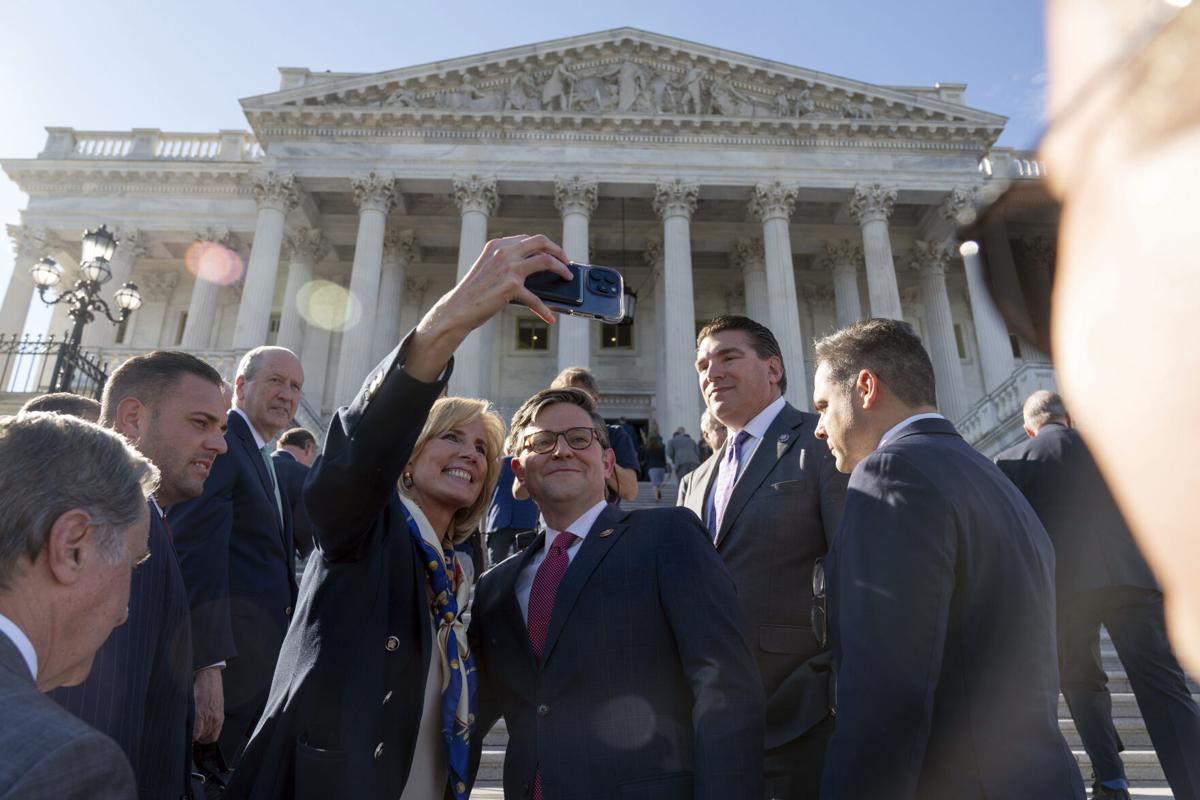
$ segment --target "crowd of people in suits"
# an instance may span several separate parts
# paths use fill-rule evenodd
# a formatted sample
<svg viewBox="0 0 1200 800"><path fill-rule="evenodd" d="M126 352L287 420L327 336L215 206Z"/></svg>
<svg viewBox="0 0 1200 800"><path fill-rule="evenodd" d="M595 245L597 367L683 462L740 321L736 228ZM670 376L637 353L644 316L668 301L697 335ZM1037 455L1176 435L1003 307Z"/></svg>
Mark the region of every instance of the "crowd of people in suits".
<svg viewBox="0 0 1200 800"><path fill-rule="evenodd" d="M261 346L244 354L231 388L211 366L186 352L156 351L130 358L110 375L101 400L46 395L0 423L0 428L0 798L381 798L466 800L481 768L484 737L502 719L508 732L503 795L541 800L826 798L832 800L1085 797L1084 781L1056 719L1061 689L1093 766L1093 798L1130 796L1098 645L1101 625L1110 631L1176 798L1200 798L1200 714L1167 638L1162 594L1059 396L1040 391L1024 407L1027 442L990 461L968 445L937 409L933 368L918 335L904 322L868 318L817 341L812 414L785 401L789 367L771 330L746 316L717 316L697 333L695 369L707 410L699 428L711 457L681 427L667 442L653 436L638 459L636 432L598 416L601 392L590 372L572 367L521 405L507 427L485 399L446 396L455 352L466 336L515 300L551 323L554 315L523 283L537 270L567 275L563 250L541 235L491 240L471 269L369 375L355 399L336 411L323 439L292 424L305 379L299 359L285 348ZM644 465L659 500L668 464L679 478L677 505L628 510Z"/></svg>

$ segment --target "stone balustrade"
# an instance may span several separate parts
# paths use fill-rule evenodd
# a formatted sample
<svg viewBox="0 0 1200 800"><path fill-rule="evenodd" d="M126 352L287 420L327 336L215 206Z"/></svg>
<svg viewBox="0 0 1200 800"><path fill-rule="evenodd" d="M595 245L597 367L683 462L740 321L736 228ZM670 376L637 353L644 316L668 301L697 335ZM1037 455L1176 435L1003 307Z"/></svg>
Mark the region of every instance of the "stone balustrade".
<svg viewBox="0 0 1200 800"><path fill-rule="evenodd" d="M1022 410L1024 402L1033 392L1042 389L1057 391L1057 383L1052 365L1043 362L1022 364L1015 370L1010 378L974 404L955 425L966 441L986 455L991 457L1020 440L1024 436Z"/></svg>
<svg viewBox="0 0 1200 800"><path fill-rule="evenodd" d="M78 131L72 128L48 128L46 145L38 158L106 160L124 159L182 161L258 162L263 159L263 151L251 132L237 130L225 130L214 133L178 133L164 132L157 129L134 129L130 131Z"/></svg>

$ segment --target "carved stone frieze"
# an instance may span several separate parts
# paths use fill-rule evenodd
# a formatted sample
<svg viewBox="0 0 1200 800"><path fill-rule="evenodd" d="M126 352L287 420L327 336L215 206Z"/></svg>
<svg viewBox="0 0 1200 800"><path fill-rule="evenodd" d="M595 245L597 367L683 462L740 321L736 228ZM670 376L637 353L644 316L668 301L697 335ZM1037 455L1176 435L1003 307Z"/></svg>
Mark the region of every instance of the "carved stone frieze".
<svg viewBox="0 0 1200 800"><path fill-rule="evenodd" d="M285 213L296 207L300 198L300 185L293 175L277 173L273 171L269 171L264 174L259 174L252 176L252 187L257 202L260 208L271 208Z"/></svg>
<svg viewBox="0 0 1200 800"><path fill-rule="evenodd" d="M564 215L575 213L590 216L598 204L598 183L575 176L568 178L558 178L555 182L555 193L554 200L556 208Z"/></svg>
<svg viewBox="0 0 1200 800"><path fill-rule="evenodd" d="M330 255L333 249L331 243L320 229L303 226L299 226L286 231L284 238L284 248L291 258L301 258L306 259L315 264L323 260Z"/></svg>
<svg viewBox="0 0 1200 800"><path fill-rule="evenodd" d="M776 218L789 219L794 209L797 196L797 190L795 186L786 185L779 181L756 184L750 203L750 212L761 222Z"/></svg>
<svg viewBox="0 0 1200 800"><path fill-rule="evenodd" d="M144 256L148 253L150 243L145 233L135 227L117 226L114 232L118 243L114 255L114 259L118 258L127 259L131 263Z"/></svg>
<svg viewBox="0 0 1200 800"><path fill-rule="evenodd" d="M466 213L472 211L480 212L490 217L495 214L498 209L500 199L497 191L496 180L492 178L481 178L477 174L465 179L454 179L453 184L452 196L461 213Z"/></svg>
<svg viewBox="0 0 1200 800"><path fill-rule="evenodd" d="M352 179L351 184L356 205L362 211L372 210L387 214L395 203L395 178L391 176L384 176L372 171L365 175Z"/></svg>
<svg viewBox="0 0 1200 800"><path fill-rule="evenodd" d="M660 182L656 183L653 204L654 211L663 219L673 216L684 216L690 218L694 212L698 201L699 187L695 184L676 179L672 181Z"/></svg>
<svg viewBox="0 0 1200 800"><path fill-rule="evenodd" d="M854 187L850 203L850 212L860 225L875 220L886 220L891 216L897 195L897 188L875 183L873 184L860 184Z"/></svg>
<svg viewBox="0 0 1200 800"><path fill-rule="evenodd" d="M383 258L385 262L407 264L421 260L420 247L416 244L414 231L410 229L401 229L397 223L393 222L388 224L385 233L383 247Z"/></svg>

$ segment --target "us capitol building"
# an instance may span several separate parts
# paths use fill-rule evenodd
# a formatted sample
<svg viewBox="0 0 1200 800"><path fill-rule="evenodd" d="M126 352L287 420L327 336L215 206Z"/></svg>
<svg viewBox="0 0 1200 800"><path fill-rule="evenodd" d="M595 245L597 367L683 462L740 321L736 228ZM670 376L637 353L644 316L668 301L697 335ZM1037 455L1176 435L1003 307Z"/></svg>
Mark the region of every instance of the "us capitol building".
<svg viewBox="0 0 1200 800"><path fill-rule="evenodd" d="M178 133L149 129L115 132L51 128L37 158L2 160L0 166L30 199L19 224L9 226L17 261L0 310L0 334L20 332L34 289L28 269L46 254L70 268L80 260L79 231L106 222L118 235L111 288L132 279L146 303L120 327L94 322L83 341L111 369L130 354L161 346L193 351L231 378L240 353L265 341L297 351L307 374L299 420L316 427L356 391L369 370L471 265L489 237L538 232L561 241L571 259L617 267L637 297L632 323L603 325L565 317L551 327L515 305L469 338L457 356L451 392L490 398L506 413L568 365L589 366L604 390L603 414L669 432L683 424L695 437L702 405L693 365L697 327L718 313L745 313L774 329L785 354L790 402L810 407L813 339L866 315L903 318L919 330L935 365L939 406L972 443L989 454L1020 436L1020 403L1032 390L1055 385L1047 357L1010 338L985 292L975 259L965 266L952 239L955 216L989 180L1040 180L1041 168L1031 155L993 147L1006 119L965 105L963 84L905 87L874 85L626 27L370 75L282 68L279 90L241 100L251 132ZM1053 259L1054 231L1010 226L1008 244ZM50 330L70 327L59 305Z"/></svg>

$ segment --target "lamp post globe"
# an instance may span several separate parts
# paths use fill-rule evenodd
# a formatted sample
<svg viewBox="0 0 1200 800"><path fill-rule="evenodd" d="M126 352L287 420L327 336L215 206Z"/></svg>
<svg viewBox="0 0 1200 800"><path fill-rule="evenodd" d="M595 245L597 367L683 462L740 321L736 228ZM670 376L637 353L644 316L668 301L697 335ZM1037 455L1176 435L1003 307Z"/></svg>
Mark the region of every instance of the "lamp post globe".
<svg viewBox="0 0 1200 800"><path fill-rule="evenodd" d="M52 257L46 256L38 260L30 269L30 273L35 286L40 290L49 289L59 284L62 279L62 267Z"/></svg>

